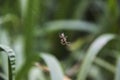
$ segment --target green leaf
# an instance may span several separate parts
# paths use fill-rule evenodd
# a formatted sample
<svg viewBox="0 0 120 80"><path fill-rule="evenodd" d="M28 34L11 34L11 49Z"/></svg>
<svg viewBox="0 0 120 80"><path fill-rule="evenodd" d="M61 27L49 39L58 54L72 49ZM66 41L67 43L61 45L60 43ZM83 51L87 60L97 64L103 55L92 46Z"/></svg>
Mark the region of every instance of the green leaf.
<svg viewBox="0 0 120 80"><path fill-rule="evenodd" d="M77 80L86 80L87 75L95 58L101 49L110 41L115 38L115 35L111 34L105 34L103 35L102 35L95 40L91 45L88 50L85 57L80 70L77 77Z"/></svg>
<svg viewBox="0 0 120 80"><path fill-rule="evenodd" d="M20 0L19 4L20 2L20 7L22 16L23 18L26 14L26 13L28 6L28 0Z"/></svg>
<svg viewBox="0 0 120 80"><path fill-rule="evenodd" d="M16 15L12 14L7 14L1 17L0 18L0 24L3 24L8 22L12 22L12 24L17 24L14 22L18 21L18 17Z"/></svg>
<svg viewBox="0 0 120 80"><path fill-rule="evenodd" d="M64 75L59 63L57 59L53 56L49 54L44 53L39 56L42 57L44 61L45 61L48 66L49 70L50 70L51 80L64 80Z"/></svg>
<svg viewBox="0 0 120 80"><path fill-rule="evenodd" d="M39 13L40 1L42 0L30 0L32 1L28 1L27 9L26 14L23 18L23 22L24 32L24 37L25 47L24 45L25 51L24 49L25 57L28 58L30 58L28 57L34 55L33 47L34 41L33 37L34 39L34 32L33 31L37 22L37 16ZM34 10L35 13L33 13Z"/></svg>
<svg viewBox="0 0 120 80"><path fill-rule="evenodd" d="M93 33L98 33L99 31L99 26L98 26L95 24L89 22L74 20L62 20L60 21L55 21L49 22L45 24L45 30L49 32L59 30L74 30L85 31Z"/></svg>
<svg viewBox="0 0 120 80"><path fill-rule="evenodd" d="M37 67L32 67L29 72L28 79L29 80L46 80L42 70Z"/></svg>
<svg viewBox="0 0 120 80"><path fill-rule="evenodd" d="M115 75L115 79L113 80L120 80L120 57L119 55L117 62L117 67Z"/></svg>
<svg viewBox="0 0 120 80"><path fill-rule="evenodd" d="M106 61L102 59L97 57L94 62L98 65L107 70L113 73L115 73L115 66L114 66Z"/></svg>
<svg viewBox="0 0 120 80"><path fill-rule="evenodd" d="M0 77L4 79L5 80L7 80L7 78L4 74L0 73Z"/></svg>
<svg viewBox="0 0 120 80"><path fill-rule="evenodd" d="M74 18L79 19L83 18L85 12L87 8L91 1L92 0L81 0L78 2L78 6L77 4L76 9L74 14Z"/></svg>
<svg viewBox="0 0 120 80"><path fill-rule="evenodd" d="M8 57L9 71L9 80L13 80L14 79L15 69L16 64L15 66L16 59L14 51L10 48L4 45L0 45L0 51L3 51L7 53Z"/></svg>

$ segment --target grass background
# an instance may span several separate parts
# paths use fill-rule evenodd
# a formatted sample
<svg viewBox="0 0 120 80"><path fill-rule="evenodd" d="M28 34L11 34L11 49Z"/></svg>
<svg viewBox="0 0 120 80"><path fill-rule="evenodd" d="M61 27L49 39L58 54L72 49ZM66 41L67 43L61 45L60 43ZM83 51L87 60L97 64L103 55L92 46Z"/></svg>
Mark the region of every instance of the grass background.
<svg viewBox="0 0 120 80"><path fill-rule="evenodd" d="M16 55L16 67L15 80L115 80L120 80L120 43L119 39L120 29L119 18L120 20L119 11L120 6L119 0L10 0L1 0L0 3L0 44L3 46L8 46L15 51ZM14 79L9 78L13 75L9 72L11 72L8 67L9 66L8 62L7 55L1 52L0 57L0 80L8 78L10 80L14 80ZM61 45L59 35L63 32L67 37L67 41L70 42L70 46ZM0 51L7 51L2 46Z"/></svg>

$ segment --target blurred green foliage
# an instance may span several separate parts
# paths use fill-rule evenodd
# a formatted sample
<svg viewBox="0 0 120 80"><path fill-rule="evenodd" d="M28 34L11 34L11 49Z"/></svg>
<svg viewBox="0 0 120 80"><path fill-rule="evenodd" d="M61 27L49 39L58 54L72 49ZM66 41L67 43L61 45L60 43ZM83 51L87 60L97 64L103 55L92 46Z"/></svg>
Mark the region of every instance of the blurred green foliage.
<svg viewBox="0 0 120 80"><path fill-rule="evenodd" d="M120 42L119 38L120 30L120 26L119 22L120 18L120 0L1 0L0 3L0 44L6 45L12 48L16 53L16 69L17 67L16 73L15 80L52 80L56 80L56 78L67 80L65 77L67 77L73 80L120 80L120 45L119 47ZM9 70L6 70L6 66L9 66L7 61L7 57L4 56L4 54L1 54L0 63L0 68L4 72L0 71L0 77L7 75ZM33 78L30 78L30 75L33 73L29 71L32 70L34 65L37 69L39 67L35 65L35 62L39 63L40 68L38 73L41 73L37 76L33 76ZM70 42L69 46L61 44L61 40L59 36L61 33L65 34L66 41ZM50 69L45 72L43 67L40 66L44 66ZM34 75L36 73L35 70L33 70ZM42 78L38 78L39 75ZM5 64L2 63L5 61ZM50 77L49 75L50 72Z"/></svg>

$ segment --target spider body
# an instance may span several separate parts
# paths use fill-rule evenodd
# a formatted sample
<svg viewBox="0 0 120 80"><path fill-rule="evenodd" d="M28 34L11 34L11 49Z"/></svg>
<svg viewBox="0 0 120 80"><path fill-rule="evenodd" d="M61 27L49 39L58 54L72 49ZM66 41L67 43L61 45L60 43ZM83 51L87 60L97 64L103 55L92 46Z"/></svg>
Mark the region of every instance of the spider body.
<svg viewBox="0 0 120 80"><path fill-rule="evenodd" d="M61 40L61 44L63 45L67 45L71 43L69 42L67 42L67 36L64 35L64 33L61 33L59 36Z"/></svg>

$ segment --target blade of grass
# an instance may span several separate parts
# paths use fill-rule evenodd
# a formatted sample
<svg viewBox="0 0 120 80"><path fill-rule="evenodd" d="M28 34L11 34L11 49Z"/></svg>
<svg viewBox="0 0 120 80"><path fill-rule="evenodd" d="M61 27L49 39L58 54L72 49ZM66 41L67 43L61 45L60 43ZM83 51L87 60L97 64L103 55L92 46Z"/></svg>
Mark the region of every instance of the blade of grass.
<svg viewBox="0 0 120 80"><path fill-rule="evenodd" d="M99 32L99 26L96 24L91 23L83 21L73 20L62 20L60 21L55 21L49 22L45 24L45 30L48 32L59 30L76 30L85 31L93 33L95 33Z"/></svg>
<svg viewBox="0 0 120 80"><path fill-rule="evenodd" d="M20 70L16 75L16 79L14 80L21 80L25 74L27 74L30 69L33 65L33 64L36 60L37 62L39 58L41 58L45 61L48 66L50 70L51 79L54 80L63 80L64 79L64 75L61 68L59 63L57 59L51 55L50 54L40 53L40 56L36 55L32 56L33 57L29 60L26 60L24 64Z"/></svg>
<svg viewBox="0 0 120 80"><path fill-rule="evenodd" d="M115 66L114 66L111 64L102 59L97 57L94 61L94 62L103 68L113 73L115 73L115 68L116 70Z"/></svg>
<svg viewBox="0 0 120 80"><path fill-rule="evenodd" d="M28 5L28 0L19 0L20 2L19 1L20 5L21 13L22 17L25 17Z"/></svg>
<svg viewBox="0 0 120 80"><path fill-rule="evenodd" d="M9 72L9 80L14 80L15 68L16 64L15 66L16 59L14 51L10 48L4 45L0 45L0 51L3 51L7 53L8 57L8 66L9 70L8 68Z"/></svg>
<svg viewBox="0 0 120 80"><path fill-rule="evenodd" d="M87 52L84 60L81 67L79 72L77 76L77 80L86 80L87 75L94 60L97 55L102 48L110 41L115 38L115 35L111 34L105 34L103 35L102 35L99 37L92 43Z"/></svg>
<svg viewBox="0 0 120 80"><path fill-rule="evenodd" d="M11 21L16 18L18 17L13 14L7 14L1 17L0 18L0 24L2 24L6 22Z"/></svg>
<svg viewBox="0 0 120 80"><path fill-rule="evenodd" d="M118 2L117 0L109 0L107 1L108 5L108 16L110 16L115 20L115 18L118 18L119 14L118 15L119 11ZM111 16L111 15L112 15L113 16Z"/></svg>
<svg viewBox="0 0 120 80"><path fill-rule="evenodd" d="M76 9L74 15L73 15L75 19L79 19L83 18L85 11L86 10L88 6L91 1L92 0L79 0L79 3L76 7Z"/></svg>
<svg viewBox="0 0 120 80"><path fill-rule="evenodd" d="M0 44L9 45L10 45L10 38L8 34L7 30L3 29L0 29ZM1 56L1 60L5 62L1 64L1 65L6 76L8 76L8 71L9 73L8 68L8 55L4 52L2 52ZM1 27L1 26L0 25L0 27Z"/></svg>
<svg viewBox="0 0 120 80"><path fill-rule="evenodd" d="M34 47L33 49L34 45L33 47L34 41L34 28L36 24L37 20L37 16L39 12L39 9L41 0L29 0L31 1L27 1L26 5L27 3L27 8L25 12L26 12L24 17L22 18L23 22L24 32L24 41L25 43L24 48L25 60L26 60L22 66L22 67L18 72L16 76L16 80L20 80L24 78L22 77L24 77L28 74L29 68L30 70L32 63L36 60L35 57L36 59L36 54L34 54Z"/></svg>
<svg viewBox="0 0 120 80"><path fill-rule="evenodd" d="M37 67L32 67L32 68L29 73L29 78L28 76L29 79L27 80L46 80L42 70Z"/></svg>
<svg viewBox="0 0 120 80"><path fill-rule="evenodd" d="M113 80L120 80L120 57L119 55L117 62L117 66L115 75L115 79Z"/></svg>
<svg viewBox="0 0 120 80"><path fill-rule="evenodd" d="M4 79L4 80L8 80L6 76L4 74L0 73L0 77Z"/></svg>
<svg viewBox="0 0 120 80"><path fill-rule="evenodd" d="M36 55L34 55L31 57L29 58L31 59L28 59L24 62L22 66L19 70L20 71L16 72L15 80L21 80L25 78L23 77L27 77L25 76L29 73L28 72L33 65L36 60L37 62L39 58L38 55L34 54Z"/></svg>
<svg viewBox="0 0 120 80"><path fill-rule="evenodd" d="M64 80L64 75L59 62L58 61L55 57L49 54L44 53L39 56L42 57L44 61L45 61L48 66L49 70L50 70L51 80Z"/></svg>
<svg viewBox="0 0 120 80"><path fill-rule="evenodd" d="M113 33L119 32L119 31L117 23L119 17L117 16L119 16L119 12L118 1L116 0L107 0L106 5L104 11L104 13L99 20L99 22L101 26L102 32L108 31L106 32L110 31L108 32L115 32Z"/></svg>
<svg viewBox="0 0 120 80"><path fill-rule="evenodd" d="M67 18L68 14L72 1L73 0L60 0L59 2L57 11L55 13L55 18L58 19L63 19Z"/></svg>
<svg viewBox="0 0 120 80"><path fill-rule="evenodd" d="M40 2L42 0L30 0L32 1L28 1L28 3L26 4L28 4L27 8L26 15L23 19L23 23L24 25L23 24L24 28L24 32L25 46L25 57L27 58L31 58L28 56L32 56L32 55L34 51L33 52L33 48L34 38L33 40L34 36L34 31L33 31L37 21L35 20L37 20L37 16L39 12L39 8ZM35 11L36 14L34 14Z"/></svg>

